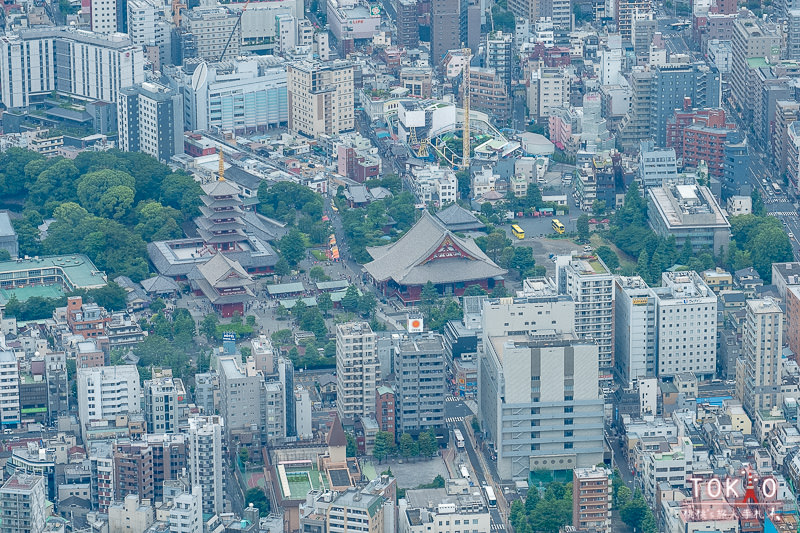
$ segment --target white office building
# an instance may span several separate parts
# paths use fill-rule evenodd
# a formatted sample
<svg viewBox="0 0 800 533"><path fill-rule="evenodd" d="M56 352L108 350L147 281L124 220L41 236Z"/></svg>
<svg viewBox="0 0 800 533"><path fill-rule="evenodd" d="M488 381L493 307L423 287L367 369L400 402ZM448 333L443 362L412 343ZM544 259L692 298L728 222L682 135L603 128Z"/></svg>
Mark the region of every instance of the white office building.
<svg viewBox="0 0 800 533"><path fill-rule="evenodd" d="M325 62L315 62L303 61L287 65L287 83L289 99L289 131L317 139L321 135L334 135L353 130L355 126L354 73L354 65L348 61L337 60Z"/></svg>
<svg viewBox="0 0 800 533"><path fill-rule="evenodd" d="M233 12L226 7L220 6L218 7L196 7L182 13L181 25L193 36L197 51L197 56L206 59L216 61L238 57L241 53L241 41L242 27L239 23L239 14Z"/></svg>
<svg viewBox="0 0 800 533"><path fill-rule="evenodd" d="M456 202L458 193L458 182L455 172L451 169L432 164L421 167L413 167L411 172L410 179L414 193L419 201L427 205L440 206Z"/></svg>
<svg viewBox="0 0 800 533"><path fill-rule="evenodd" d="M16 427L21 421L20 406L19 369L17 360L13 352L9 351L0 351L0 423L4 427Z"/></svg>
<svg viewBox="0 0 800 533"><path fill-rule="evenodd" d="M484 336L534 335L542 331L552 331L558 334L573 332L575 320L575 304L570 297L558 294L555 284L549 278L530 278L523 281L523 290L518 292L515 298L483 299L481 312L482 330Z"/></svg>
<svg viewBox="0 0 800 533"><path fill-rule="evenodd" d="M298 439L303 440L309 439L313 436L312 423L312 408L310 395L308 389L300 385L295 388L295 413L296 435Z"/></svg>
<svg viewBox="0 0 800 533"><path fill-rule="evenodd" d="M558 294L554 282L544 278L526 279L516 298L488 299L483 301L482 322L482 341L479 345L478 380L478 411L482 426L491 436L497 450L497 467L502 479L524 479L531 470L566 470L596 464L602 456L602 436L603 401L599 394L597 345L580 340L574 335L576 306L570 297Z"/></svg>
<svg viewBox="0 0 800 533"><path fill-rule="evenodd" d="M655 187L660 187L664 184L665 180L672 180L677 178L677 162L676 153L674 148L659 149L655 148L652 140L645 140L640 143L639 160L639 179L642 186L646 188Z"/></svg>
<svg viewBox="0 0 800 533"><path fill-rule="evenodd" d="M159 62L164 63L171 54L171 23L166 19L165 4L155 2L155 0L129 0L127 5L128 13L127 30L133 44L145 47L155 46L159 48Z"/></svg>
<svg viewBox="0 0 800 533"><path fill-rule="evenodd" d="M556 262L556 282L559 292L570 296L575 303L575 333L582 339L594 342L598 345L599 355L600 379L607 382L613 380L613 314L614 278L602 260L596 255L589 253L574 253L569 256L558 256Z"/></svg>
<svg viewBox="0 0 800 533"><path fill-rule="evenodd" d="M170 533L202 533L204 524L203 518L202 493L202 488L198 485L193 485L190 493L185 492L174 498L172 507L170 510L169 519Z"/></svg>
<svg viewBox="0 0 800 533"><path fill-rule="evenodd" d="M234 59L219 63L205 63L187 62L181 67L166 70L183 93L184 113L184 123L187 131L205 131L214 129L229 130L236 132L266 131L270 128L286 124L288 120L287 77L285 66L281 60L271 56L253 58Z"/></svg>
<svg viewBox="0 0 800 533"><path fill-rule="evenodd" d="M662 287L652 289L657 299L657 333L658 337L657 368L657 377L670 377L682 372L692 372L701 380L710 378L716 373L717 297L695 271L686 272L666 272L662 274Z"/></svg>
<svg viewBox="0 0 800 533"><path fill-rule="evenodd" d="M633 387L633 382L642 378L654 377L656 373L657 334L656 327L656 308L657 300L654 293L640 276L616 278L614 287L615 293L615 312L614 323L615 335L614 348L615 369L620 379L629 387Z"/></svg>
<svg viewBox="0 0 800 533"><path fill-rule="evenodd" d="M377 353L377 337L367 322L351 322L337 325L336 350L337 392L337 410L341 419L354 419L358 417L375 414L375 393L379 364Z"/></svg>
<svg viewBox="0 0 800 533"><path fill-rule="evenodd" d="M116 33L105 35L63 27L42 29L27 29L0 37L0 97L7 108L24 108L54 92L84 100L98 100L115 103L120 89L144 82L144 56L141 47L135 46L127 35Z"/></svg>
<svg viewBox="0 0 800 533"><path fill-rule="evenodd" d="M120 415L141 412L142 395L138 370L135 365L120 365L83 368L77 370L77 383L79 414L82 429L85 439L85 428L90 421L108 419Z"/></svg>
<svg viewBox="0 0 800 533"><path fill-rule="evenodd" d="M470 494L468 488L465 493L458 493L452 486L450 491L446 488L424 489L409 489L399 507L399 533L450 533L460 530L472 533L490 533L492 525L489 510L480 494ZM463 524L463 528L458 527Z"/></svg>
<svg viewBox="0 0 800 533"><path fill-rule="evenodd" d="M82 3L82 10L84 15L88 15L91 31L102 34L110 34L122 30L118 25L119 21L118 6L117 0L89 0Z"/></svg>
<svg viewBox="0 0 800 533"><path fill-rule="evenodd" d="M187 431L189 448L188 455L189 477L193 487L200 486L202 493L202 512L208 514L224 512L225 476L224 423L222 417L216 416L201 416L189 418Z"/></svg>

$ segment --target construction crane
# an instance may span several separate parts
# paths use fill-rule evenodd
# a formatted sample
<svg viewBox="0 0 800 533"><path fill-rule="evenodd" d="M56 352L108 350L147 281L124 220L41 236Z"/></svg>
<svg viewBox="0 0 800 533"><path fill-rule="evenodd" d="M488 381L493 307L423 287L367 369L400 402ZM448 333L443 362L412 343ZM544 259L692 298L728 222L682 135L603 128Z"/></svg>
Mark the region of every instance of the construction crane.
<svg viewBox="0 0 800 533"><path fill-rule="evenodd" d="M224 56L231 41L237 29L241 23L241 19L249 4L251 0L247 0L245 3L243 8L239 15L230 35L220 55L219 59L220 63L224 58Z"/></svg>
<svg viewBox="0 0 800 533"><path fill-rule="evenodd" d="M463 108L464 114L462 140L462 169L469 170L470 158L470 66L471 50L465 47L462 52L466 58L466 61L463 72Z"/></svg>

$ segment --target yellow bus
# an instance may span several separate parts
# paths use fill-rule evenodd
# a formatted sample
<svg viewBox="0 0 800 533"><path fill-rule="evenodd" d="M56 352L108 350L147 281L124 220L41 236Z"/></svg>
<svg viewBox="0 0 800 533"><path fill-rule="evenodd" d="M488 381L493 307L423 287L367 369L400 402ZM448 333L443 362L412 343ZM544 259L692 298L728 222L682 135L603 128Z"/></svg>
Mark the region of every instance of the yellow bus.
<svg viewBox="0 0 800 533"><path fill-rule="evenodd" d="M553 219L552 223L552 227L554 231L555 231L559 234L564 234L565 232L565 226L557 219Z"/></svg>
<svg viewBox="0 0 800 533"><path fill-rule="evenodd" d="M525 235L524 231L520 226L516 224L512 224L511 227L511 231L513 236L519 239L524 239Z"/></svg>

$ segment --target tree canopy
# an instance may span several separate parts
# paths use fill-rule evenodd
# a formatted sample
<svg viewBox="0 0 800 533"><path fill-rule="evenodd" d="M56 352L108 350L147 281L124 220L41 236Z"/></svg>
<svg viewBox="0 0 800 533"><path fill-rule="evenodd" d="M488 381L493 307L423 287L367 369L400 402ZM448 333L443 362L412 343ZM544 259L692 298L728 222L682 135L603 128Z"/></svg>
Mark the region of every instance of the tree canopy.
<svg viewBox="0 0 800 533"><path fill-rule="evenodd" d="M149 273L145 242L180 237L183 233L180 225L196 214L202 192L198 183L185 173L174 173L165 165L148 155L114 150L103 152L81 152L74 161L59 157L46 159L35 153L17 149L9 149L0 156L0 194L21 199L24 203L23 216L12 221L19 237L20 253L27 255L84 253L111 278L123 274L138 282ZM38 227L46 217L56 219L48 228L46 239L42 240Z"/></svg>

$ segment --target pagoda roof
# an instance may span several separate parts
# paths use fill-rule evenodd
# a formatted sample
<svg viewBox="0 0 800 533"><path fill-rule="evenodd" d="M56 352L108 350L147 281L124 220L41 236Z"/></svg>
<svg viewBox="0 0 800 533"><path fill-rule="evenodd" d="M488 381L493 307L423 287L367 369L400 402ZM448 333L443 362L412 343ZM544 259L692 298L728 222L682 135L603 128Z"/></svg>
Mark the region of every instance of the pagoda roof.
<svg viewBox="0 0 800 533"><path fill-rule="evenodd" d="M200 198L204 205L203 207L221 208L226 207L240 207L243 203L241 199L234 197L223 197L201 196Z"/></svg>
<svg viewBox="0 0 800 533"><path fill-rule="evenodd" d="M197 224L198 228L201 228L211 232L216 232L229 230L244 229L244 223L238 220L221 221L217 221L206 219L201 219Z"/></svg>
<svg viewBox="0 0 800 533"><path fill-rule="evenodd" d="M234 196L238 197L239 193L239 189L235 186L228 182L223 180L219 180L210 183L204 184L201 187L205 194L212 197L221 196Z"/></svg>
<svg viewBox="0 0 800 533"><path fill-rule="evenodd" d="M392 280L399 285L423 285L429 281L435 284L443 284L494 278L503 275L507 272L495 263L470 239L459 238L446 228L443 223L427 211L423 211L422 217L408 232L395 242L386 246L367 248L368 253L373 257L373 261L363 266L376 281Z"/></svg>
<svg viewBox="0 0 800 533"><path fill-rule="evenodd" d="M210 244L216 244L236 242L242 242L247 240L247 235L240 230L235 232L215 234L203 229L198 228L198 233L205 243Z"/></svg>

